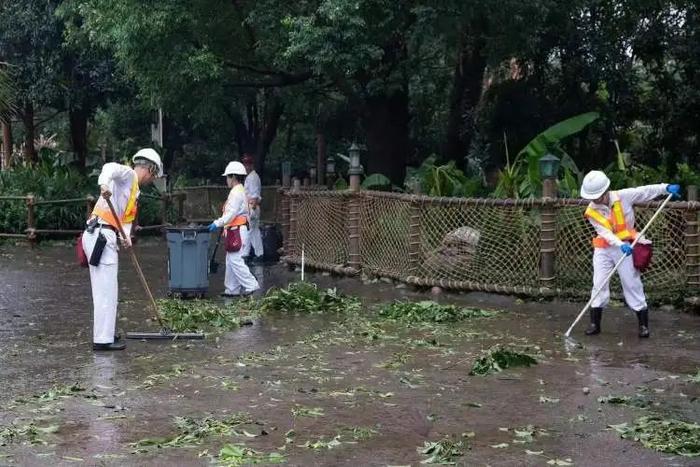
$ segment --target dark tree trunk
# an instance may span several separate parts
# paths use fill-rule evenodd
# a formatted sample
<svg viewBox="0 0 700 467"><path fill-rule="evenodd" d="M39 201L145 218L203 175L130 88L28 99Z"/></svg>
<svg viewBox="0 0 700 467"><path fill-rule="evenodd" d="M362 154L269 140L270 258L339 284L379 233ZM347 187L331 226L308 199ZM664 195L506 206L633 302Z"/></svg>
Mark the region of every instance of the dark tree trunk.
<svg viewBox="0 0 700 467"><path fill-rule="evenodd" d="M461 166L468 153L474 134L476 110L482 94L483 78L486 66L486 59L483 54L484 45L478 28L466 26L460 35L460 41L451 90L448 103L449 113L445 143L443 151L446 160L454 160Z"/></svg>
<svg viewBox="0 0 700 467"><path fill-rule="evenodd" d="M284 106L283 105L277 91L265 91L265 109L262 121L262 127L258 132L258 137L256 155L256 170L262 179L265 171L265 161L270 147L276 136Z"/></svg>
<svg viewBox="0 0 700 467"><path fill-rule="evenodd" d="M71 139L72 149L77 158L77 162L78 168L82 171L86 169L87 153L88 153L87 140L88 115L83 107L75 107L71 106L69 109L69 115Z"/></svg>
<svg viewBox="0 0 700 467"><path fill-rule="evenodd" d="M368 158L366 168L366 174L381 173L387 176L395 185L402 186L405 175L405 169L409 148L409 122L410 118L408 93L404 90L389 96L377 96L368 98L365 103L365 111L363 117L363 124L365 128L367 139Z"/></svg>
<svg viewBox="0 0 700 467"><path fill-rule="evenodd" d="M314 182L320 185L325 185L326 166L327 156L327 144L325 136L321 128L317 127L316 130L316 136L317 156L316 160L317 178Z"/></svg>
<svg viewBox="0 0 700 467"><path fill-rule="evenodd" d="M11 158L13 146L11 124L11 120L7 117L0 120L0 124L2 127L2 157L0 167L1 165L2 170L9 170L11 165Z"/></svg>
<svg viewBox="0 0 700 467"><path fill-rule="evenodd" d="M30 164L34 164L38 162L38 158L34 143L35 137L34 109L32 103L27 103L25 106L24 112L22 116L24 127L25 127L24 154L26 162Z"/></svg>

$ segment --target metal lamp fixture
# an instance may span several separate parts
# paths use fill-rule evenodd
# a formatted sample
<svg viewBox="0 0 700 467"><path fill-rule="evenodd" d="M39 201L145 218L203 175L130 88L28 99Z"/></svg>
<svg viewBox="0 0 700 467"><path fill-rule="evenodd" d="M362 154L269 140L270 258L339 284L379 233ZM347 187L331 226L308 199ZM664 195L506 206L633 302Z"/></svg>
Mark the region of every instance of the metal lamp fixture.
<svg viewBox="0 0 700 467"><path fill-rule="evenodd" d="M326 161L326 174L329 175L335 175L336 171L335 159L331 156L329 156Z"/></svg>
<svg viewBox="0 0 700 467"><path fill-rule="evenodd" d="M282 176L285 177L290 177L291 175L291 162L289 161L283 161L282 164Z"/></svg>
<svg viewBox="0 0 700 467"><path fill-rule="evenodd" d="M539 163L540 174L543 179L551 178L555 178L557 177L560 164L560 159L553 155L549 153L540 158Z"/></svg>
<svg viewBox="0 0 700 467"><path fill-rule="evenodd" d="M354 142L349 149L350 165L350 169L349 174L361 174L361 164L360 160L361 148Z"/></svg>

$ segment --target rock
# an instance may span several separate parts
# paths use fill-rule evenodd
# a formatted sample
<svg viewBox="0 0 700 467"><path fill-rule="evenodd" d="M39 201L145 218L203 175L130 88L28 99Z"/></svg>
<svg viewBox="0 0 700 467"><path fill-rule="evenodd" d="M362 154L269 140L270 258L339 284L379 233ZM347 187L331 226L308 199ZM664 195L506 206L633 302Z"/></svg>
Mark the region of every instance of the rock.
<svg viewBox="0 0 700 467"><path fill-rule="evenodd" d="M397 283L395 287L397 289L405 289L407 287L405 283Z"/></svg>
<svg viewBox="0 0 700 467"><path fill-rule="evenodd" d="M672 312L676 309L675 308L673 305L667 304L668 305L663 305L659 308L661 311L668 312Z"/></svg>
<svg viewBox="0 0 700 467"><path fill-rule="evenodd" d="M582 390L585 395L591 394L590 393L590 388L588 387L583 387Z"/></svg>

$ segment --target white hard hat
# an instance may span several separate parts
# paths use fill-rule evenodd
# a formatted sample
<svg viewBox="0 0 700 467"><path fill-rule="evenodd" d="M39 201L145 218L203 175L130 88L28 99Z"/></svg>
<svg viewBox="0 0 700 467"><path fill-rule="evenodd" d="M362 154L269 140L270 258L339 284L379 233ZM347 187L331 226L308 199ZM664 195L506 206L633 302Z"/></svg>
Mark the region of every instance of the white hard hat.
<svg viewBox="0 0 700 467"><path fill-rule="evenodd" d="M242 163L237 161L228 163L222 176L237 175L243 175L243 176L247 175L247 171Z"/></svg>
<svg viewBox="0 0 700 467"><path fill-rule="evenodd" d="M592 200L594 200L602 196L608 189L611 183L608 177L601 171L591 171L584 177L580 192L582 198Z"/></svg>
<svg viewBox="0 0 700 467"><path fill-rule="evenodd" d="M150 148L145 148L138 151L132 158L133 162L137 162L138 159L144 159L154 163L158 169L157 177L163 177L163 165L160 157L154 149Z"/></svg>

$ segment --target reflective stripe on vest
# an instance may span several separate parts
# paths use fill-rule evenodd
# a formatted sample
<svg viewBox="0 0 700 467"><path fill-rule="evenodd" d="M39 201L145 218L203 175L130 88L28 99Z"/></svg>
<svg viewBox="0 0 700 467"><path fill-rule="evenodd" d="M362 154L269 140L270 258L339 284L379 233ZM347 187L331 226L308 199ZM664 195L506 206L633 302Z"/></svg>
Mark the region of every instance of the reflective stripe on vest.
<svg viewBox="0 0 700 467"><path fill-rule="evenodd" d="M138 178L134 172L134 176L129 197L126 208L120 220L121 224L124 225L133 223L137 215L137 201L139 189ZM97 216L107 223L115 228L119 227L105 199L101 197L96 203L92 213L93 216Z"/></svg>
<svg viewBox="0 0 700 467"><path fill-rule="evenodd" d="M609 220L599 212L589 206L583 215L587 218L592 219L597 223L606 229L614 233L620 240L625 241L632 240L636 237L637 233L634 229L629 229L626 224L624 213L621 201L616 192L610 192L610 196L613 202ZM595 248L606 248L610 246L609 242L599 235L593 239L592 243Z"/></svg>
<svg viewBox="0 0 700 467"><path fill-rule="evenodd" d="M248 223L248 216L244 214L242 215L238 215L236 216L224 226L226 228L239 227ZM244 186L240 184L235 186L231 191L237 192L241 192L245 195L245 191ZM223 209L224 215L225 213L226 203L224 203Z"/></svg>

